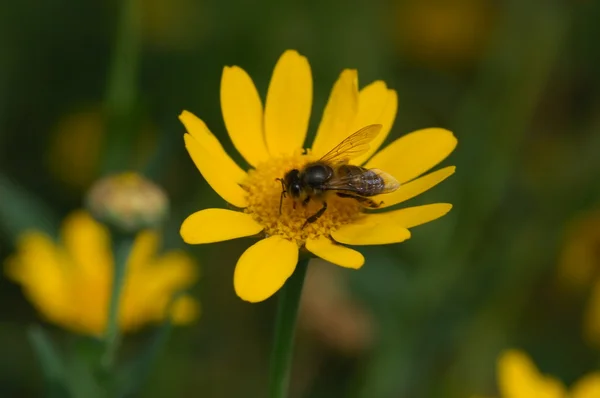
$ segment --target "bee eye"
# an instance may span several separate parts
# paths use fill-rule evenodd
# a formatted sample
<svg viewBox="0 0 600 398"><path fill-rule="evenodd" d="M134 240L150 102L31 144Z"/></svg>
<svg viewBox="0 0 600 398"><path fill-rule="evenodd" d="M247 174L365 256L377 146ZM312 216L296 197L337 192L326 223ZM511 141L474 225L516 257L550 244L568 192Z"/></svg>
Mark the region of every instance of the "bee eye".
<svg viewBox="0 0 600 398"><path fill-rule="evenodd" d="M299 184L292 184L290 187L290 189L292 196L299 196L301 191L300 186Z"/></svg>

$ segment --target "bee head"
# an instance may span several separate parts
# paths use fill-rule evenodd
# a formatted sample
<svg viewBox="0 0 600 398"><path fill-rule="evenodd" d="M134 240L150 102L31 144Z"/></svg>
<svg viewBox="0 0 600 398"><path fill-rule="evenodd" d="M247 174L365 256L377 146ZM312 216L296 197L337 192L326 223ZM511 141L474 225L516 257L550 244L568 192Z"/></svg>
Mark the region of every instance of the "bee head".
<svg viewBox="0 0 600 398"><path fill-rule="evenodd" d="M284 180L284 185L286 190L292 197L297 198L300 196L302 189L299 169L294 169L285 174Z"/></svg>

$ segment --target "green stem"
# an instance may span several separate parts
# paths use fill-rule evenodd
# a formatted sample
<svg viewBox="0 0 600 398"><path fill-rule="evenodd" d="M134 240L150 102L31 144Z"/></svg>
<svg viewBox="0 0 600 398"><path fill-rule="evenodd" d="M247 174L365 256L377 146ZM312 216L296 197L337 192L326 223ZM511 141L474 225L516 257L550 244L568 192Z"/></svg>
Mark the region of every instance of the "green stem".
<svg viewBox="0 0 600 398"><path fill-rule="evenodd" d="M119 307L121 295L125 280L127 268L127 263L133 246L135 235L124 235L115 235L114 266L112 287L109 305L109 310L106 330L105 335L105 349L102 363L106 370L110 369L113 365L120 338L119 327Z"/></svg>
<svg viewBox="0 0 600 398"><path fill-rule="evenodd" d="M282 288L279 293L274 344L272 350L269 389L269 398L284 398L287 396L293 353L294 334L300 300L305 277L310 257L299 259L299 261L295 271Z"/></svg>
<svg viewBox="0 0 600 398"><path fill-rule="evenodd" d="M134 114L136 109L138 68L139 63L141 19L139 0L122 0L120 7L120 12L111 62L108 73L107 86L105 96L105 102L107 129L106 140L104 144L106 153L103 158L102 173L108 173L120 170L127 166L127 160L132 148L136 124L136 118Z"/></svg>

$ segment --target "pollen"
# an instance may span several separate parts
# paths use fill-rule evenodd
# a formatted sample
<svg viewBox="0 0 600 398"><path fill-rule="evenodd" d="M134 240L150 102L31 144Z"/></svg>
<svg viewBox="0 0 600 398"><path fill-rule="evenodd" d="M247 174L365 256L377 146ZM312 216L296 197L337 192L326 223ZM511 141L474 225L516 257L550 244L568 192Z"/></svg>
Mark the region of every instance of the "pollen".
<svg viewBox="0 0 600 398"><path fill-rule="evenodd" d="M282 191L282 185L278 178L283 178L286 173L293 169L301 169L313 159L310 154L299 151L291 155L280 157L274 157L250 170L246 179L241 185L246 190L248 206L243 210L252 216L256 221L264 226L264 230L267 236L278 235L296 242L299 247L303 247L307 239L313 239L322 236L329 237L330 233L341 226L352 222L361 216L363 209L358 202L352 199L339 197L333 193L329 193L322 197L311 199L306 206L289 196L282 198L281 215L279 209ZM323 201L327 202L327 210L315 221L305 225L308 218L318 212L323 206Z"/></svg>

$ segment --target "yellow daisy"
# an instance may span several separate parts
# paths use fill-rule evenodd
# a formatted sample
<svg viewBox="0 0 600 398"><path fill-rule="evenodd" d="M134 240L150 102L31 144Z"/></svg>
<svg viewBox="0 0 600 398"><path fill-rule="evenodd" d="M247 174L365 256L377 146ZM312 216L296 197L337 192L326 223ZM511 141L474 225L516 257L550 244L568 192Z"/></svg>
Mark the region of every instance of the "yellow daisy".
<svg viewBox="0 0 600 398"><path fill-rule="evenodd" d="M179 117L188 132L184 136L186 148L203 177L220 196L237 210L205 209L192 214L181 224L181 236L188 244L202 244L261 234L264 238L246 250L237 263L234 274L234 287L238 297L250 302L261 302L277 292L294 271L301 250L305 250L325 260L343 267L359 269L365 261L359 252L342 245L375 245L402 242L410 237L409 228L437 219L450 210L451 204L440 203L378 213L366 212L356 200L334 196L327 200L329 207L318 220L305 226L306 219L315 213L323 206L315 200L305 206L295 206L290 197L284 199L280 214L281 183L276 180L292 169L300 169L309 162L316 160L357 130L371 124L381 124L382 128L366 153L352 159L351 163L369 168L378 168L392 175L402 185L395 192L374 197L375 202L383 201L382 209L409 199L431 188L452 174L456 168L447 167L417 178L446 158L458 143L452 132L439 128L428 128L405 135L376 153L391 129L397 111L397 94L382 81L376 81L359 90L357 70L343 70L332 90L311 149L303 150L312 104L312 77L308 60L295 51L289 50L283 53L273 71L264 108L252 80L244 70L236 66L224 67L220 95L223 118L233 144L252 168L245 171L231 159L203 121L186 110Z"/></svg>
<svg viewBox="0 0 600 398"><path fill-rule="evenodd" d="M500 392L500 397L505 398L595 398L600 397L600 372L591 373L583 377L572 387L570 392L567 391L563 383L553 377L541 374L528 355L519 350L512 349L503 352L498 361L497 370L498 385Z"/></svg>
<svg viewBox="0 0 600 398"><path fill-rule="evenodd" d="M582 294L587 294L587 301L584 313L584 323L583 327L585 339L596 347L600 347L600 254L597 249L600 245L600 209L593 209L579 215L570 221L566 229L565 240L559 258L558 278L562 285Z"/></svg>
<svg viewBox="0 0 600 398"><path fill-rule="evenodd" d="M66 218L62 227L61 244L56 244L48 235L35 231L26 233L18 241L16 253L8 259L5 270L8 277L22 286L26 296L47 320L64 328L78 333L99 336L105 332L108 315L109 298L111 290L113 266L110 237L107 228L93 219L89 214L83 211L76 211ZM148 323L159 322L165 318L166 308L173 294L192 285L197 277L196 267L191 258L183 253L175 251L156 256L159 239L158 233L148 230L138 234L129 257L120 306L119 326L122 331L133 331ZM190 297L184 295L175 301L172 314L175 324L186 324L192 321L198 314L198 303Z"/></svg>

